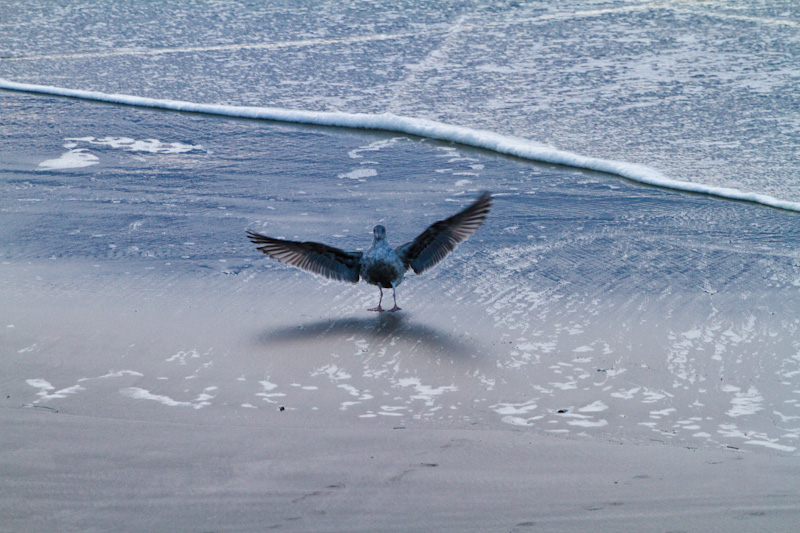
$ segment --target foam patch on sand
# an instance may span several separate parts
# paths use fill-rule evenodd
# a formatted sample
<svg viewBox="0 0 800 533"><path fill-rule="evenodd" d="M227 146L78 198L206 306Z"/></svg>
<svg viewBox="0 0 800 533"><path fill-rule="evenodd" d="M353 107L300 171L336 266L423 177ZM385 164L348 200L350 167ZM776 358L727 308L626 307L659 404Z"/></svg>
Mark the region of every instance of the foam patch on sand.
<svg viewBox="0 0 800 533"><path fill-rule="evenodd" d="M138 140L126 137L109 137L97 138L89 136L90 137L70 138L65 140L77 143L86 143L97 146L106 146L115 149L122 149L126 151L137 152L142 152L156 154L174 154L185 153L198 150L205 150L201 145L195 145L178 142L167 143L156 139L150 139Z"/></svg>
<svg viewBox="0 0 800 533"><path fill-rule="evenodd" d="M46 380L37 378L38 379L30 379L26 380L27 384L40 390L36 393L40 398L33 403L54 399L65 398L69 395L74 394L84 389L84 387L77 385L61 389L56 391L54 386Z"/></svg>
<svg viewBox="0 0 800 533"><path fill-rule="evenodd" d="M138 400L148 400L155 401L169 407L192 407L196 409L200 409L211 404L210 400L216 396L215 392L218 387L212 386L207 388L192 401L179 401L165 395L154 394L145 389L137 387L130 387L119 390L121 394L130 398Z"/></svg>
<svg viewBox="0 0 800 533"><path fill-rule="evenodd" d="M44 160L38 164L39 168L49 170L57 170L82 168L98 164L99 158L83 149L72 149L57 158Z"/></svg>

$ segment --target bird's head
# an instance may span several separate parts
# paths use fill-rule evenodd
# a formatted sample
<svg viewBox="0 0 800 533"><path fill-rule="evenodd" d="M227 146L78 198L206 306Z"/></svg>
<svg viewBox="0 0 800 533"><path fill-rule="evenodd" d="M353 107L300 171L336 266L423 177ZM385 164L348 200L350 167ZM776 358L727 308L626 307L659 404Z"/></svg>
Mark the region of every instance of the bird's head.
<svg viewBox="0 0 800 533"><path fill-rule="evenodd" d="M378 225L374 227L373 231L374 239L377 240L385 240L386 236L386 231L385 227L381 225Z"/></svg>

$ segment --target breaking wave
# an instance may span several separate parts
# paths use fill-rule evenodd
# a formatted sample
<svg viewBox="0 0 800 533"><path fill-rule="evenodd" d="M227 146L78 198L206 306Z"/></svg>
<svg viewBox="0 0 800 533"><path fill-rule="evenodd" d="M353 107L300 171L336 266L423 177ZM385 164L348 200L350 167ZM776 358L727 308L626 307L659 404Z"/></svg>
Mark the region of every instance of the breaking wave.
<svg viewBox="0 0 800 533"><path fill-rule="evenodd" d="M0 88L10 90L67 97L148 108L295 123L396 132L471 146L526 159L609 173L640 183L680 191L701 194L733 200L751 202L775 208L800 212L800 202L789 201L762 194L677 180L667 177L657 170L644 165L590 157L559 149L522 138L424 119L401 116L388 113L374 114L307 111L280 108L207 104L115 94L14 82L0 79Z"/></svg>

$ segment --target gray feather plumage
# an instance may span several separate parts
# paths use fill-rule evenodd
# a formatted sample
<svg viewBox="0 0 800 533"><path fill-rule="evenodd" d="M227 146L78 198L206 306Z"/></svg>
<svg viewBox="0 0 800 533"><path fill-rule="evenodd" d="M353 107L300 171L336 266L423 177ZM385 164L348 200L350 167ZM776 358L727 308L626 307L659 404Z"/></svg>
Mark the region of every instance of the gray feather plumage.
<svg viewBox="0 0 800 533"><path fill-rule="evenodd" d="M397 251L407 268L412 268L416 274L420 274L440 262L447 255L455 249L457 245L477 231L484 221L489 212L491 205L491 195L485 191L481 196L470 205L458 213L446 219L434 223L412 241L398 247Z"/></svg>
<svg viewBox="0 0 800 533"><path fill-rule="evenodd" d="M250 231L248 231L248 238L254 243L259 245L258 249L272 258L276 259L280 262L335 280L355 283L359 281L361 252L349 252L324 244L313 242L301 242L276 239Z"/></svg>
<svg viewBox="0 0 800 533"><path fill-rule="evenodd" d="M473 234L481 226L488 214L491 206L491 195L485 191L474 202L458 213L446 219L434 223L413 240L396 248L389 247L386 241L386 234L384 226L376 226L373 231L374 239L371 248L365 252L350 252L316 242L300 242L273 238L251 231L247 232L249 238L263 253L283 263L335 280L356 283L361 279L384 288L395 287L402 282L404 271L410 268L419 274L434 266L455 249L458 244Z"/></svg>

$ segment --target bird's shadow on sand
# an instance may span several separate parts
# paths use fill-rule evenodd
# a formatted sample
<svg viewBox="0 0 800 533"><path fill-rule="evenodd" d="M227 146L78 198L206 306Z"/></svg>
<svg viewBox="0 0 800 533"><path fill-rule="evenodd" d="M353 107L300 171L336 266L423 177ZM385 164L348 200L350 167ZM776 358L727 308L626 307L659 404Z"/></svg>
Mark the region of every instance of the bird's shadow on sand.
<svg viewBox="0 0 800 533"><path fill-rule="evenodd" d="M265 345L288 344L315 341L319 342L344 341L355 337L359 339L364 338L379 345L390 345L411 350L420 348L429 353L447 355L454 358L465 358L474 356L476 352L474 343L467 344L449 334L432 327L414 322L406 314L385 312L367 317L354 317L338 319L328 319L263 331L257 338L259 344Z"/></svg>

